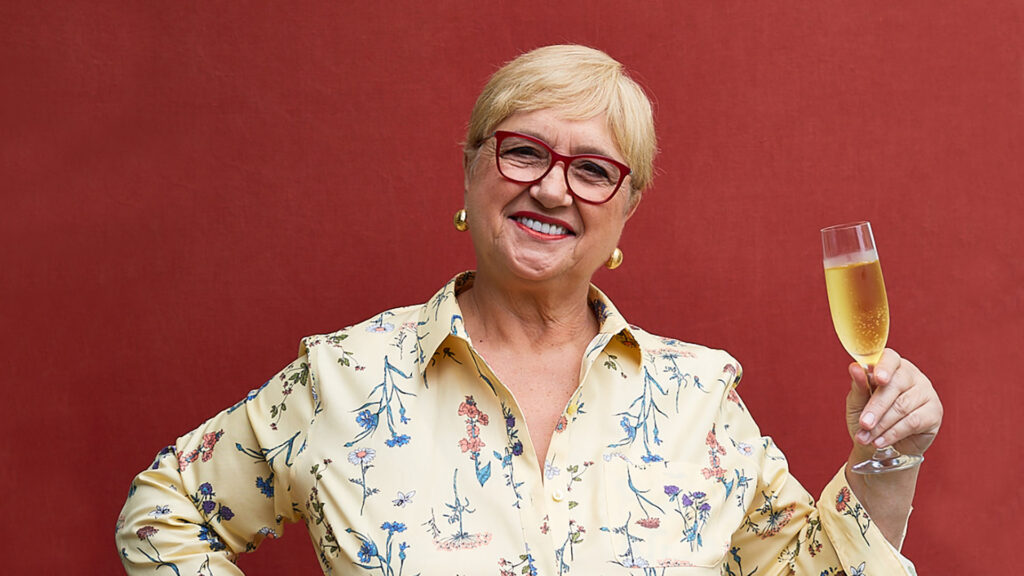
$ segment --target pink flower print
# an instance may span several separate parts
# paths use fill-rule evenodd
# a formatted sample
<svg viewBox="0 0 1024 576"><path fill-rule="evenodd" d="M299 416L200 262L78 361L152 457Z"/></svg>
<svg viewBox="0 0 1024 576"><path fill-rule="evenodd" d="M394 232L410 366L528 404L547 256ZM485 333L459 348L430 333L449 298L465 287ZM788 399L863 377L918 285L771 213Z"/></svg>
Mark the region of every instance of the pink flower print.
<svg viewBox="0 0 1024 576"><path fill-rule="evenodd" d="M706 444L711 448L713 453L726 454L725 449L718 443L716 433L713 427L709 432L706 438Z"/></svg>
<svg viewBox="0 0 1024 576"><path fill-rule="evenodd" d="M839 492L836 499L836 511L843 512L847 507L848 503L851 499L851 495L850 491L847 487L843 487Z"/></svg>
<svg viewBox="0 0 1024 576"><path fill-rule="evenodd" d="M715 478L718 479L723 479L726 473L724 469L716 466L715 468L702 468L702 474L705 479Z"/></svg>
<svg viewBox="0 0 1024 576"><path fill-rule="evenodd" d="M473 437L469 438L464 438L459 440L459 444L462 452L471 452L476 453L480 451L481 447L485 446L485 443L478 437Z"/></svg>
<svg viewBox="0 0 1024 576"><path fill-rule="evenodd" d="M137 530L136 534L140 540L145 540L157 534L159 531L156 527L147 525Z"/></svg>
<svg viewBox="0 0 1024 576"><path fill-rule="evenodd" d="M185 471L190 464L196 460L199 456L199 450L193 450L192 452L179 454L179 471Z"/></svg>
<svg viewBox="0 0 1024 576"><path fill-rule="evenodd" d="M204 462L209 461L212 457L214 448L217 442L224 434L223 430L219 430L216 432L212 432L208 433L203 436L203 442L202 446L199 450L202 454L202 461Z"/></svg>
<svg viewBox="0 0 1024 576"><path fill-rule="evenodd" d="M556 424L555 431L559 433L564 432L567 426L567 420L565 415L562 415L559 419Z"/></svg>
<svg viewBox="0 0 1024 576"><path fill-rule="evenodd" d="M636 523L645 528L652 529L656 529L660 527L660 518L654 517L649 517L638 520Z"/></svg>
<svg viewBox="0 0 1024 576"><path fill-rule="evenodd" d="M472 395L465 396L465 401L460 404L457 413L466 417L465 423L467 437L459 440L460 449L464 453L470 453L470 458L474 463L474 469L479 482L482 487L490 477L490 463L481 466L480 451L485 444L480 437L480 426L485 426L489 424L489 419L488 415L480 411Z"/></svg>
<svg viewBox="0 0 1024 576"><path fill-rule="evenodd" d="M471 396L467 396L465 402L461 403L458 409L458 415L462 415L467 416L470 418L475 418L478 412L475 402Z"/></svg>
<svg viewBox="0 0 1024 576"><path fill-rule="evenodd" d="M224 434L222 429L217 431L204 434L200 447L185 454L179 454L178 461L180 471L185 471L189 465L199 459L206 463L212 458L214 449L218 441Z"/></svg>
<svg viewBox="0 0 1024 576"><path fill-rule="evenodd" d="M695 565L691 562L682 560L674 559L662 559L657 562L657 567L665 568L666 567L692 567Z"/></svg>
<svg viewBox="0 0 1024 576"><path fill-rule="evenodd" d="M739 396L735 389L731 389L728 393L727 398L730 401L738 405L741 405L740 397Z"/></svg>

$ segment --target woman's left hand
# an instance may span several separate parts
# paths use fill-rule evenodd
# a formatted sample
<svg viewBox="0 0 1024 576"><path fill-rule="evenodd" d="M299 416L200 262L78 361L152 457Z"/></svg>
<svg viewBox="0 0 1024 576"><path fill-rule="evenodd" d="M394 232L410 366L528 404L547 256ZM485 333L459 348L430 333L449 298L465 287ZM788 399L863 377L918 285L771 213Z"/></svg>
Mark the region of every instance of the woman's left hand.
<svg viewBox="0 0 1024 576"><path fill-rule="evenodd" d="M914 365L890 349L886 349L874 369L872 379L876 389L872 395L868 382L866 371L856 363L851 364L849 371L853 381L851 390L847 397L847 423L856 451L862 452L865 459L873 453L874 449L890 445L905 454L923 454L932 443L940 427L943 413L943 407L929 379Z"/></svg>

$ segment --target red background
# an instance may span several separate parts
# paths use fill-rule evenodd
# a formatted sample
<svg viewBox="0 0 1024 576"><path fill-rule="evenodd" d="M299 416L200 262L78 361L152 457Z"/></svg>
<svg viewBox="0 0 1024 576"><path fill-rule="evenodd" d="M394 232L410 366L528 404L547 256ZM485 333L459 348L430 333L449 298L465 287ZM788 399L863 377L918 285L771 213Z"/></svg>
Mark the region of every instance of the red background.
<svg viewBox="0 0 1024 576"><path fill-rule="evenodd" d="M1019 545L1020 491L1010 479L1021 467L1022 440L1012 415L1021 407L1024 171L1024 4L1012 1L735 3L715 2L477 2L301 3L86 3L9 1L0 6L0 189L0 370L5 408L0 473L8 517L2 535L7 573L117 573L120 569L111 533L131 478L160 448L258 385L294 357L300 336L337 329L389 307L423 301L456 272L474 266L468 238L450 227L462 193L460 142L472 103L487 77L500 63L542 43L577 42L600 47L624 63L653 96L660 138L659 175L621 241L626 264L595 279L633 322L653 331L730 350L746 367L742 392L763 427L788 452L795 474L816 494L845 457L848 444L842 416L847 360L831 329L820 266L818 228L859 218L873 221L894 314L890 344L929 373L947 406L944 428L925 465L905 549L924 575L1002 573ZM303 527L241 562L250 575L318 573Z"/></svg>

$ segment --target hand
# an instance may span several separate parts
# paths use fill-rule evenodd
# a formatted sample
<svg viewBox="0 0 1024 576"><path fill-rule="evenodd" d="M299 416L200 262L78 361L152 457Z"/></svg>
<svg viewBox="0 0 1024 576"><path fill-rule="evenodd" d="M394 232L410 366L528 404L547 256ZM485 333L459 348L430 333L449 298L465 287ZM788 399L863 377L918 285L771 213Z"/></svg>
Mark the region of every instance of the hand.
<svg viewBox="0 0 1024 576"><path fill-rule="evenodd" d="M862 458L867 459L875 449L890 445L905 454L923 454L932 443L940 427L943 413L943 408L937 394L926 376L914 365L890 349L886 349L873 372L874 394L870 391L866 371L859 365L853 362L849 369L853 382L847 398L847 421L850 434L856 451L864 453Z"/></svg>

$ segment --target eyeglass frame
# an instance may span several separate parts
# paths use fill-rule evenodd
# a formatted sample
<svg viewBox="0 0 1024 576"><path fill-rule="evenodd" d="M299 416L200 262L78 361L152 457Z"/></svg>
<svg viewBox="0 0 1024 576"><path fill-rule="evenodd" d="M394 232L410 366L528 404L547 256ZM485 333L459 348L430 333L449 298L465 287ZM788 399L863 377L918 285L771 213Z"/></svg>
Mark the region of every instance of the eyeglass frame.
<svg viewBox="0 0 1024 576"><path fill-rule="evenodd" d="M588 204L597 205L605 204L614 198L624 181L631 173L631 168L622 162L606 156L595 154L564 155L559 153L544 141L532 136L512 131L499 130L492 133L488 138L495 137L495 164L500 175L508 181L520 184L532 185L544 179L550 172L557 162L562 162L566 188L575 199ZM525 139L539 145L548 151L551 157L548 167L537 179L527 181L511 178L502 171L499 152L501 143L504 139L511 136ZM620 170L619 178L612 192L603 200L598 201L590 200L579 195L573 190L569 181L568 169L572 161L582 158L589 158L598 159L611 163Z"/></svg>

